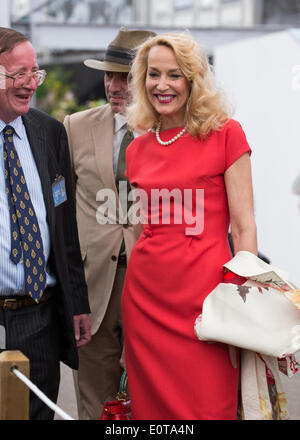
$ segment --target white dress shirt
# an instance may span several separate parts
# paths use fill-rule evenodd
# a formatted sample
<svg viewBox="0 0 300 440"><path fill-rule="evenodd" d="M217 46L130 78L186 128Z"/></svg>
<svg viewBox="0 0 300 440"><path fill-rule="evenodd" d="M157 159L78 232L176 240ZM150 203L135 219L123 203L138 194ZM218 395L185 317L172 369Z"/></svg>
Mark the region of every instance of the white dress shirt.
<svg viewBox="0 0 300 440"><path fill-rule="evenodd" d="M45 260L47 263L50 252L50 236L48 224L46 218L46 211L41 183L39 175L26 133L22 118L19 117L7 125L0 119L0 296L17 295L25 295L24 268L22 259L18 264L14 264L10 259L11 245L11 227L9 213L8 201L5 188L3 141L3 130L6 125L12 126L15 131L13 139L22 167L27 186L36 215L41 233L45 256ZM55 285L55 278L47 269L47 285Z"/></svg>

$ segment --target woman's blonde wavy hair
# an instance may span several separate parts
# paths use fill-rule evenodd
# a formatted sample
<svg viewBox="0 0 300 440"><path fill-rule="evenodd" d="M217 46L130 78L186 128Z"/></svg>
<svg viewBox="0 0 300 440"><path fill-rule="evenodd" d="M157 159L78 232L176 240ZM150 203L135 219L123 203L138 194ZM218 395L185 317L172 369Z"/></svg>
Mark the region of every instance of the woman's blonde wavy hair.
<svg viewBox="0 0 300 440"><path fill-rule="evenodd" d="M149 101L145 86L148 63L148 55L151 48L158 45L166 46L172 49L174 53L179 66L190 87L190 94L186 105L185 120L185 126L188 132L194 136L206 137L213 130L219 130L231 116L232 111L226 97L222 91L216 87L215 79L205 53L203 49L193 37L187 34L175 33L168 33L155 36L142 44L139 48L131 69L132 79L130 87L132 92L132 101L127 110L128 124L134 129L138 131L146 131L157 126L161 117L156 111Z"/></svg>

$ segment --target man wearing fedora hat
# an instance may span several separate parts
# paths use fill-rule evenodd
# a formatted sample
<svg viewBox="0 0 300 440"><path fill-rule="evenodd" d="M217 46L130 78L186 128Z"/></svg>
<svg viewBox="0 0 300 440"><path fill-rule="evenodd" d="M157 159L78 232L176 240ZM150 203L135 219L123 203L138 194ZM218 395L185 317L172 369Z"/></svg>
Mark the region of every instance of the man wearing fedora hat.
<svg viewBox="0 0 300 440"><path fill-rule="evenodd" d="M79 236L82 257L84 265L91 311L91 342L83 349L79 349L79 369L75 377L79 419L99 419L105 400L114 399L118 391L122 371L120 364L123 342L121 311L121 293L130 251L135 241L133 227L126 223L121 225L118 221L106 223L99 221L98 212L102 201L101 190L110 190L115 197L117 209L116 218L118 218L119 194L119 182L125 181L125 149L133 138L133 133L128 133L124 113L130 96L128 86L128 76L135 53L136 47L150 37L155 36L153 32L141 30L129 30L121 28L118 34L108 47L103 61L95 60L87 60L83 63L90 68L104 71L104 84L108 104L80 112L66 117L64 122L69 141L74 178Z"/></svg>

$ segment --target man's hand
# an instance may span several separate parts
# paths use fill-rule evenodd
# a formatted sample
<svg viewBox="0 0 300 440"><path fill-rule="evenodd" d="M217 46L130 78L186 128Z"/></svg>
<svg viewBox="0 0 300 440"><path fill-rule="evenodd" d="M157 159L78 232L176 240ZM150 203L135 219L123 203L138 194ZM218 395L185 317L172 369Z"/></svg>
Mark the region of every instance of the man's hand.
<svg viewBox="0 0 300 440"><path fill-rule="evenodd" d="M74 318L74 323L75 337L77 345L78 348L88 343L91 339L90 321L89 316L88 314L82 314L80 315L76 315L72 318Z"/></svg>

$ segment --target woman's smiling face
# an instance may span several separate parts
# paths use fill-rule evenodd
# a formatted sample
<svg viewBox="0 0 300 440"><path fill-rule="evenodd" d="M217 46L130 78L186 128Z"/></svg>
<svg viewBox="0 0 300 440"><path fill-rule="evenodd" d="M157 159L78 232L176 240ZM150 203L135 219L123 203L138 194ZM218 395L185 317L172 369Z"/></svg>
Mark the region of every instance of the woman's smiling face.
<svg viewBox="0 0 300 440"><path fill-rule="evenodd" d="M158 45L151 48L148 55L148 63L146 79L146 87L148 98L156 111L160 114L163 128L171 128L184 125L185 114L186 110L186 105L189 95L189 90L188 83L179 66L174 53L172 49L166 46Z"/></svg>

